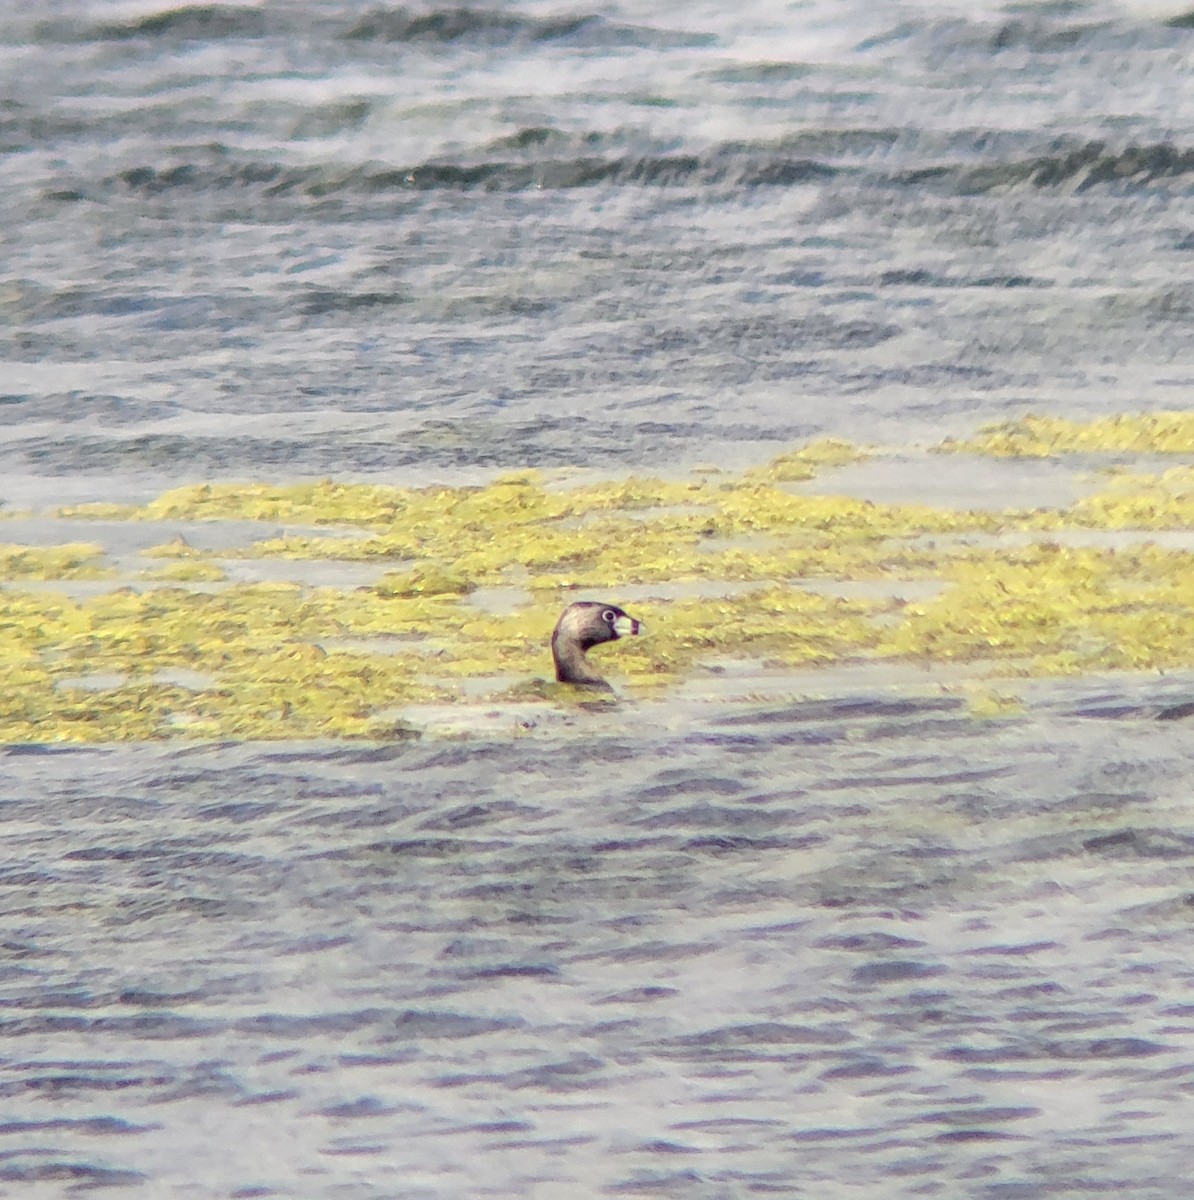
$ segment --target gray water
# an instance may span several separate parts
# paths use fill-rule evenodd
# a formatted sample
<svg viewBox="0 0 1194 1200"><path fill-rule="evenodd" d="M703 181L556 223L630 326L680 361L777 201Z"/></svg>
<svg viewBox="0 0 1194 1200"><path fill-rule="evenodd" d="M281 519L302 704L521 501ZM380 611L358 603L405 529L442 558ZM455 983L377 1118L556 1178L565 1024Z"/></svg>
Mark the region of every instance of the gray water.
<svg viewBox="0 0 1194 1200"><path fill-rule="evenodd" d="M70 497L187 479L375 474L403 478L534 464L651 468L706 459L755 462L778 443L823 433L890 442L959 431L1028 408L1078 415L1183 404L1194 370L1191 181L1194 177L1194 25L1177 6L802 3L695 7L664 1L602 10L537 4L405 9L309 2L171 8L52 1L6 8L0 23L0 289L4 499L51 478Z"/></svg>
<svg viewBox="0 0 1194 1200"><path fill-rule="evenodd" d="M1187 1197L1193 1168L1191 730L1156 713L1194 693L1194 680L1126 677L1038 689L1021 715L984 722L943 685L862 674L836 689L809 677L793 699L636 702L559 721L388 745L8 747L0 803L0 1195L38 1199L107 1186L125 1196L342 1198L671 1196L715 1200L760 1196ZM800 438L829 433L902 448L1030 409L1068 417L1188 405L1194 309L1194 20L1179 5L805 4L393 7L311 2L176 7L49 2L0 12L0 501L19 507L83 499L139 500L186 479L370 478L395 483L481 479L498 467L579 465L611 474L757 462Z"/></svg>
<svg viewBox="0 0 1194 1200"><path fill-rule="evenodd" d="M2 1061L4 1195L27 1197L108 1184L129 1195L310 1197L903 1195L1179 1197L1188 1185L1194 1060L1194 821L1188 805L1194 734L1124 708L1106 691L1039 705L1029 717L991 727L944 698L849 697L687 717L680 728L650 705L593 718L587 735L348 748L231 746L19 752L5 757Z"/></svg>

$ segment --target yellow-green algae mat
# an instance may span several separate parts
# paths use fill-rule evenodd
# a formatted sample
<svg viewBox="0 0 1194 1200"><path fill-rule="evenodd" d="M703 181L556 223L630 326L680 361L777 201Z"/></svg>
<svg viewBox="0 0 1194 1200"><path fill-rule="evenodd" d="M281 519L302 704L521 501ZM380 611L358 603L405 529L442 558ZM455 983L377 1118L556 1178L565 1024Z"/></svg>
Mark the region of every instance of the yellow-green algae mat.
<svg viewBox="0 0 1194 1200"><path fill-rule="evenodd" d="M974 678L1194 668L1194 551L1153 541L1155 532L1194 529L1194 468L1175 458L1169 470L1133 470L1133 460L1194 454L1194 414L1153 412L1080 423L1033 416L933 448L936 453L1036 457L1080 455L1091 474L1090 493L1069 507L995 512L884 504L813 491L807 481L871 453L841 441L817 441L737 476L706 469L681 482L638 478L573 486L529 471L503 476L482 487L409 488L335 483L202 485L174 489L143 507L83 504L51 516L171 524L220 518L261 522L263 537L246 549L202 551L176 537L146 551L143 570L119 572L99 545L0 546L0 742L194 738L386 737L400 733L402 707L431 703L487 704L525 699L567 704L567 690L544 684L549 633L561 607L579 595L618 602L625 588L641 597L628 607L650 626L651 636L600 651L602 668L630 695L658 695L715 661L748 660L764 671L870 661L974 665ZM368 587L228 581L237 558L355 561L378 564L379 578ZM470 593L493 586L515 589L521 607L500 616L472 603ZM936 581L928 601L910 602L882 581ZM329 529L325 535L266 537L281 523ZM976 712L997 711L1000 694L978 688ZM1113 539L1075 538L1076 531L1129 531Z"/></svg>

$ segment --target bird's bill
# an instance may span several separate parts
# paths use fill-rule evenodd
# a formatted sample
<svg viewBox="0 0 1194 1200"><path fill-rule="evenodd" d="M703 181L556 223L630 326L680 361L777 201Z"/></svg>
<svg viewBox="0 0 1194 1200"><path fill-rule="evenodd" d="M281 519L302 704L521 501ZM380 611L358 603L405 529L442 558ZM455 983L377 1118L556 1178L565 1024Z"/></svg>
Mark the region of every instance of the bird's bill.
<svg viewBox="0 0 1194 1200"><path fill-rule="evenodd" d="M645 624L638 620L624 615L617 618L613 624L613 628L618 637L633 636L638 636L645 633Z"/></svg>

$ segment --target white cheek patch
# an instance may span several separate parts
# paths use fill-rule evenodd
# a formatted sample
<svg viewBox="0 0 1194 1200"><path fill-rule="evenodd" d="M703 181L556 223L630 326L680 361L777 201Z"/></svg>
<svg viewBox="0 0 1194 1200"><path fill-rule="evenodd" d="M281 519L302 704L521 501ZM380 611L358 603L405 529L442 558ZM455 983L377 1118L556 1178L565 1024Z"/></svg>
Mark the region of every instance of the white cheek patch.
<svg viewBox="0 0 1194 1200"><path fill-rule="evenodd" d="M613 622L613 630L618 637L637 636L645 633L645 624L628 616L620 616Z"/></svg>

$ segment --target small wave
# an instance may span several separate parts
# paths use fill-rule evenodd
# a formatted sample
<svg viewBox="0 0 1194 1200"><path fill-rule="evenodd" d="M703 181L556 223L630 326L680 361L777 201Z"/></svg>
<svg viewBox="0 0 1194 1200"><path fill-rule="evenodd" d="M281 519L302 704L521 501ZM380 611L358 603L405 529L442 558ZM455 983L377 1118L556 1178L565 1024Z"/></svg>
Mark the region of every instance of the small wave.
<svg viewBox="0 0 1194 1200"><path fill-rule="evenodd" d="M1038 188L1064 188L1080 192L1099 186L1137 187L1148 186L1194 174L1194 150L1181 149L1166 142L1111 150L1104 142L1092 141L1073 149L1016 161L961 168L943 165L905 171L896 177L901 183L918 186L934 184L961 194L977 194L1020 185Z"/></svg>
<svg viewBox="0 0 1194 1200"><path fill-rule="evenodd" d="M464 41L496 45L521 43L564 42L572 46L603 48L619 46L652 46L704 44L715 40L705 36L672 32L614 22L596 14L536 17L515 12L461 6L415 11L402 7L376 9L359 18L342 36L350 40L449 43Z"/></svg>
<svg viewBox="0 0 1194 1200"><path fill-rule="evenodd" d="M927 189L943 194L974 195L1017 187L1085 191L1102 186L1123 189L1180 186L1194 171L1194 150L1164 142L1115 148L1097 140L1032 156L976 162L966 148L930 164L889 172L853 159L793 154L787 145L728 143L695 152L642 150L601 153L599 134L572 138L537 126L488 145L478 158L434 159L403 167L318 165L294 166L267 160L230 161L222 155L201 161L131 165L96 182L62 179L42 193L52 203L100 202L114 195L161 196L241 191L259 197L318 202L330 197L433 193L560 191L600 187L625 188L745 189L799 187L842 179L861 186ZM963 281L944 278L903 280L937 286L1031 287L1043 284L1033 276L1010 274Z"/></svg>
<svg viewBox="0 0 1194 1200"><path fill-rule="evenodd" d="M556 43L582 48L652 47L657 48L707 44L715 40L711 36L614 22L596 13L538 17L508 11L457 6L422 9L378 7L344 21L313 19L297 10L228 4L184 5L138 16L64 29L61 23L42 23L35 27L35 39L48 42L153 40L164 41L210 41L275 37L323 35L339 41L421 44L481 44L488 47Z"/></svg>
<svg viewBox="0 0 1194 1200"><path fill-rule="evenodd" d="M260 38L274 31L266 11L258 8L227 5L194 5L170 9L121 22L110 22L93 27L88 40L119 40L139 38L156 38L174 40L210 40L234 38Z"/></svg>
<svg viewBox="0 0 1194 1200"><path fill-rule="evenodd" d="M1174 43L1180 29L1187 27L1182 17L1162 22L1121 19L1075 20L1068 7L1055 14L1044 10L1030 15L1014 15L994 22L962 17L927 22L907 21L859 44L858 49L867 51L905 42L920 48L939 63L943 58L1000 56L1009 53L1058 57L1071 52L1085 53L1092 51L1120 52L1133 48L1147 49ZM1189 14L1189 21L1194 25L1194 14Z"/></svg>
<svg viewBox="0 0 1194 1200"><path fill-rule="evenodd" d="M1088 854L1104 855L1117 858L1121 857L1151 859L1176 859L1189 858L1194 849L1194 839L1163 829L1144 829L1126 828L1107 833L1095 833L1081 841L1082 850Z"/></svg>
<svg viewBox="0 0 1194 1200"><path fill-rule="evenodd" d="M992 24L962 19L943 22L932 27L930 35L936 46L946 51L975 49L994 54L1015 49L1044 54L1063 52L1093 41L1113 28L1111 21L1094 21L1076 22L1053 19L1046 15L1028 17L1014 17Z"/></svg>
<svg viewBox="0 0 1194 1200"><path fill-rule="evenodd" d="M880 283L885 286L909 286L939 288L1001 288L1050 287L1051 282L1043 278L1013 273L972 276L953 275L920 268L885 270L880 276Z"/></svg>
<svg viewBox="0 0 1194 1200"><path fill-rule="evenodd" d="M148 1177L139 1171L114 1168L76 1160L68 1160L52 1157L54 1151L31 1149L16 1152L16 1156L0 1165L0 1181L32 1185L53 1183L66 1186L71 1193L98 1188L129 1188L145 1183Z"/></svg>
<svg viewBox="0 0 1194 1200"><path fill-rule="evenodd" d="M392 192L565 190L603 185L629 187L790 186L835 176L837 169L818 160L759 151L716 150L703 154L627 154L611 157L589 155L529 159L512 156L473 162L431 161L405 168L356 168L346 171L320 167L290 167L269 161L184 163L131 166L93 186L80 182L48 191L45 198L65 202L101 199L105 193L129 192L152 196L166 193L256 189L270 195L300 194L317 198L338 193L374 194Z"/></svg>

